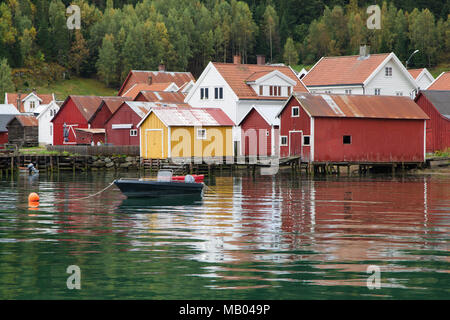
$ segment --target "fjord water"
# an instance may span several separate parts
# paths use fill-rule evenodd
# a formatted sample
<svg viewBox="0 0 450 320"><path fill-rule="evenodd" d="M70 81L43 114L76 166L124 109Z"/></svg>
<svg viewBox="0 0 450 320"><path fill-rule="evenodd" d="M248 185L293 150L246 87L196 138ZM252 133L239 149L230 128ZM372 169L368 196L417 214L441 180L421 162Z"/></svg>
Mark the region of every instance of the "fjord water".
<svg viewBox="0 0 450 320"><path fill-rule="evenodd" d="M450 285L449 233L450 229L450 175L341 177L302 179L289 173L275 176L219 176L205 182L209 185L202 200L177 199L147 202L127 200L114 185L97 197L79 201L74 200L94 193L104 188L115 178L114 174L69 174L33 177L23 174L0 179L0 299L361 299L449 299ZM81 290L68 290L66 268L75 264L81 269ZM367 268L372 265L380 268L381 289L369 289ZM41 198L39 208L29 208L27 200L29 192L38 192Z"/></svg>

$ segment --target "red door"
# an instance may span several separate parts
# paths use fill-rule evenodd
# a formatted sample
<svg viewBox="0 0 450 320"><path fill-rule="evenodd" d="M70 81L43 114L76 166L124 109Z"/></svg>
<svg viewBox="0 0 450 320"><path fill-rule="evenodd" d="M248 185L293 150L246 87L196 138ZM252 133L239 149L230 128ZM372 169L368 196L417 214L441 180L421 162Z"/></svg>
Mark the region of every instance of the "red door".
<svg viewBox="0 0 450 320"><path fill-rule="evenodd" d="M293 132L289 132L289 155L292 156L301 156L302 152L302 132L300 131L297 131Z"/></svg>

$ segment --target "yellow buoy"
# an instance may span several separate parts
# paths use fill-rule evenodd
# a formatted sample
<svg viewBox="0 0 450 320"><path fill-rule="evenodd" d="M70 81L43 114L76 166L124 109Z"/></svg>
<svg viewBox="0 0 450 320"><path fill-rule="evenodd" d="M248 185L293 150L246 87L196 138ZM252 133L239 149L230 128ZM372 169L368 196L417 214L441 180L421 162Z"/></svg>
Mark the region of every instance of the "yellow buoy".
<svg viewBox="0 0 450 320"><path fill-rule="evenodd" d="M28 199L29 202L39 202L40 199L38 194L33 192L34 193L30 193Z"/></svg>

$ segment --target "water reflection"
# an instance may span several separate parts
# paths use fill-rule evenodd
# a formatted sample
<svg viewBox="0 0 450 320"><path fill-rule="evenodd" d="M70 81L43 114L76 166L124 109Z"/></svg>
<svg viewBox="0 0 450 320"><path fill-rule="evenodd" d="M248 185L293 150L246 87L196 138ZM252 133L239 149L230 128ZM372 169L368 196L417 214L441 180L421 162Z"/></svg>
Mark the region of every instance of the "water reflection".
<svg viewBox="0 0 450 320"><path fill-rule="evenodd" d="M336 178L305 180L282 173L276 176L223 176L207 181L204 199L181 198L149 200L127 199L114 187L99 196L81 201L77 200L104 188L116 177L109 174L44 176L31 180L26 176L0 181L0 264L6 270L0 277L0 297L28 297L41 291L40 297L65 297L68 293L51 281L27 287L29 279L43 279L34 269L53 270L74 263L74 257L92 277L84 297L183 298L305 298L330 297L338 292L343 297L374 296L420 298L426 288L428 296L439 298L448 290L450 205L450 178L446 176ZM375 293L366 289L367 265L379 265L382 273L382 291ZM29 210L27 200L28 192L38 192L42 200L36 210ZM21 273L28 275L22 281L10 282ZM25 254L31 255L25 264L19 262ZM104 284L108 288L102 291L93 288ZM63 273L55 276L65 282ZM44 287L49 289L47 294L41 294Z"/></svg>

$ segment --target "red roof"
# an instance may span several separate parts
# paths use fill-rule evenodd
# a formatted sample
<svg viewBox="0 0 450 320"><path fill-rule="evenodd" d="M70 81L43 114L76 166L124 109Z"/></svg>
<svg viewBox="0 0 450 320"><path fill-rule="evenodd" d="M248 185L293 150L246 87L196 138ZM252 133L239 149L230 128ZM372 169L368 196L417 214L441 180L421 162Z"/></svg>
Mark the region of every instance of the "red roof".
<svg viewBox="0 0 450 320"><path fill-rule="evenodd" d="M417 78L420 74L425 68L421 68L417 69L408 69L408 71L414 79L418 79Z"/></svg>
<svg viewBox="0 0 450 320"><path fill-rule="evenodd" d="M147 102L164 102L171 103L184 104L185 95L180 92L152 91L141 91L139 95L136 97L135 101L138 97L138 96L142 96ZM187 103L186 106L190 106Z"/></svg>
<svg viewBox="0 0 450 320"><path fill-rule="evenodd" d="M31 93L6 93L5 102L7 104L13 104L19 111L19 112L23 113L25 112L24 107L22 100L32 93L34 92L29 92ZM49 104L52 100L53 102L54 98L53 94L43 94L33 93L37 96L43 101L39 102L42 104ZM20 99L20 106L18 106L18 99Z"/></svg>
<svg viewBox="0 0 450 320"><path fill-rule="evenodd" d="M308 91L290 67L286 66L263 65L251 64L218 63L214 62L214 66L232 89L237 96L241 99L262 99L285 100L287 97L263 97L258 95L249 84L245 83L248 81L253 81L273 71L277 70L297 83L294 87L294 91L304 92Z"/></svg>
<svg viewBox="0 0 450 320"><path fill-rule="evenodd" d="M435 80L427 89L428 90L450 90L450 71L446 72L444 72L439 76Z"/></svg>
<svg viewBox="0 0 450 320"><path fill-rule="evenodd" d="M124 101L128 101L131 100L127 97L119 97L114 96L110 97L104 97L95 111L89 119L90 123L95 117L98 112L105 106L108 108L111 113L114 113L121 105Z"/></svg>
<svg viewBox="0 0 450 320"><path fill-rule="evenodd" d="M171 83L154 83L150 85L146 83L137 83L135 84L129 89L122 94L123 97L128 97L132 99L135 99L138 94L142 91L163 91L167 89L174 82L169 82Z"/></svg>
<svg viewBox="0 0 450 320"><path fill-rule="evenodd" d="M360 55L332 57L323 57L302 79L303 83L307 86L343 85L356 84L362 84L390 54L388 52L383 54L373 54L364 59L359 59Z"/></svg>
<svg viewBox="0 0 450 320"><path fill-rule="evenodd" d="M18 115L14 118L16 119L20 122L23 127L33 127L38 126L38 121L36 117L29 115ZM14 120L12 118L12 120L10 122Z"/></svg>
<svg viewBox="0 0 450 320"><path fill-rule="evenodd" d="M192 80L196 81L190 72L179 72L157 71L149 71L131 70L128 75L124 82L119 90L118 95L121 95L129 90L134 84L139 83L144 83L149 85L159 83L171 83L173 82L179 87L183 86L186 82L190 82ZM150 76L151 78L151 84L150 81Z"/></svg>
<svg viewBox="0 0 450 320"><path fill-rule="evenodd" d="M324 94L294 93L293 97L297 100L310 116L315 117L339 117L362 118L395 119L407 119L420 120L429 119L422 109L409 97L393 96L352 95Z"/></svg>

